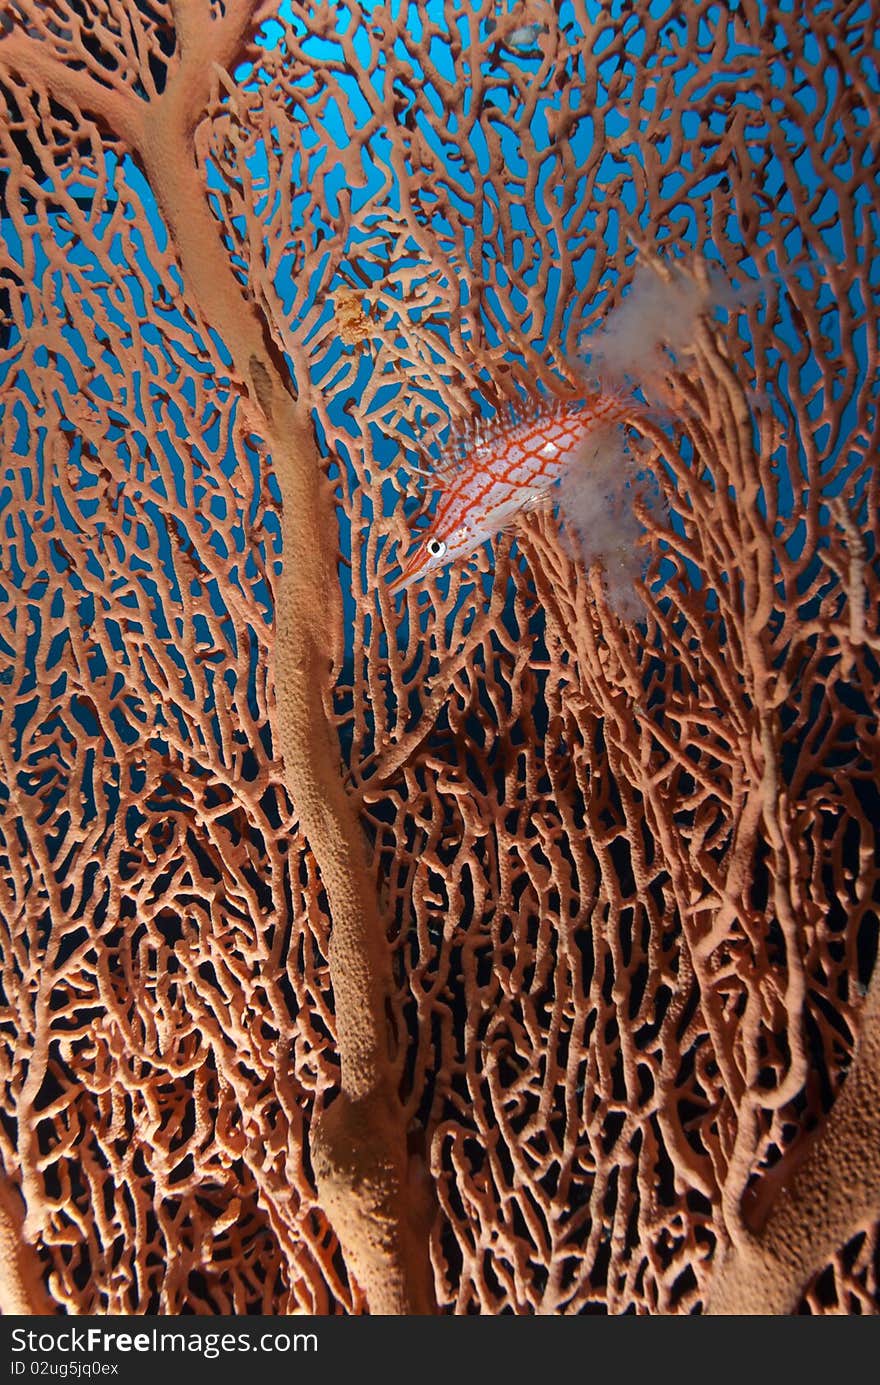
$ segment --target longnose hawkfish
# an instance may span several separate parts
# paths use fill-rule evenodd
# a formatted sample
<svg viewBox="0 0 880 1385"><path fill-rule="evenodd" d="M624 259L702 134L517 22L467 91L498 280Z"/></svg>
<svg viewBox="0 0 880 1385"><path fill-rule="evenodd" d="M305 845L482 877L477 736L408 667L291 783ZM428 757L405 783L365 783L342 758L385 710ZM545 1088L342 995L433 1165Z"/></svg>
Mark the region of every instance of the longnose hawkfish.
<svg viewBox="0 0 880 1385"><path fill-rule="evenodd" d="M560 402L541 399L530 417L499 418L475 427L462 441L460 462L437 472L436 481L440 494L433 520L389 587L395 594L424 579L430 572L473 553L486 541L510 525L515 516L527 510L560 505L561 518L577 527L582 515L594 516L608 488L621 493L630 478L621 439L612 437L623 422L637 423L646 416L645 405L624 390L601 390L583 400ZM612 461L596 467L590 454L605 445Z"/></svg>

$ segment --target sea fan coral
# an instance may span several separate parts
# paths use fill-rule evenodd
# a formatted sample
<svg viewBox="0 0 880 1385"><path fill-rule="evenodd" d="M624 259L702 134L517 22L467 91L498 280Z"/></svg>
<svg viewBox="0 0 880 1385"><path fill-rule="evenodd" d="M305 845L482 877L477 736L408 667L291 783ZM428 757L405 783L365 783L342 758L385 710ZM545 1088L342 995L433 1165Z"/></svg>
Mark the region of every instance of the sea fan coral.
<svg viewBox="0 0 880 1385"><path fill-rule="evenodd" d="M0 1115L2 1307L87 1312L677 1313L711 1309L872 1311L877 1303L878 864L877 286L876 59L871 6L764 3L392 3L385 6L186 0L1 0L0 159L3 169L0 599ZM410 534L418 471L466 421L601 367L626 374L639 299L645 340L665 340L657 412L632 461L655 478L658 503L637 510L646 569L636 620L609 610L600 567L571 560L551 513L528 513L462 571L428 573L422 600L395 601L385 579ZM719 313L649 314L638 280L645 272L701 287L759 285Z"/></svg>

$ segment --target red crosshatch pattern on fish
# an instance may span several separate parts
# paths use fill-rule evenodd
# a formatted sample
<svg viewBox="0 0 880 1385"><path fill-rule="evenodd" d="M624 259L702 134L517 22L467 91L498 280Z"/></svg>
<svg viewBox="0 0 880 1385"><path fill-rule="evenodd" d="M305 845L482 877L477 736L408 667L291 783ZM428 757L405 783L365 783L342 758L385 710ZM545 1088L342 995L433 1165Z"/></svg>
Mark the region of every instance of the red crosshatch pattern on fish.
<svg viewBox="0 0 880 1385"><path fill-rule="evenodd" d="M520 512L559 502L557 485L571 468L581 465L589 443L615 424L637 420L644 409L633 396L622 392L599 392L582 401L564 404L541 402L530 419L495 420L476 429L464 443L461 463L440 479L442 491L431 527L405 562L401 574L391 584L391 591L398 593L456 558L466 557L501 530Z"/></svg>

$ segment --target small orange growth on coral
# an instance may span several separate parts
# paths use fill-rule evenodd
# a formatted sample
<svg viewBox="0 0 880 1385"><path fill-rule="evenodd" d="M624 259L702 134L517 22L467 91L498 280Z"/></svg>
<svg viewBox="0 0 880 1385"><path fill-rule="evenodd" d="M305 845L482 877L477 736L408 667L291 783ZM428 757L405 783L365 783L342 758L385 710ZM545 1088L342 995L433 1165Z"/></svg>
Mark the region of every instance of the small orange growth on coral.
<svg viewBox="0 0 880 1385"><path fill-rule="evenodd" d="M354 346L359 345L371 337L373 333L372 324L364 311L362 301L354 291L344 290L335 295L335 315L339 329L339 336L346 345Z"/></svg>

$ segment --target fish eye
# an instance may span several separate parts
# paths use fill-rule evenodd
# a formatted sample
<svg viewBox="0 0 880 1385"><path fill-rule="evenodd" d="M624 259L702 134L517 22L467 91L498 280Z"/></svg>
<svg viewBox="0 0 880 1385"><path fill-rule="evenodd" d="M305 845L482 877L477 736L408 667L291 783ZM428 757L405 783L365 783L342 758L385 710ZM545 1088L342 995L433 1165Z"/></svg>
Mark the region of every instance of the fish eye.
<svg viewBox="0 0 880 1385"><path fill-rule="evenodd" d="M432 557L439 557L446 553L446 544L442 541L436 538L429 538L426 544L427 553Z"/></svg>

